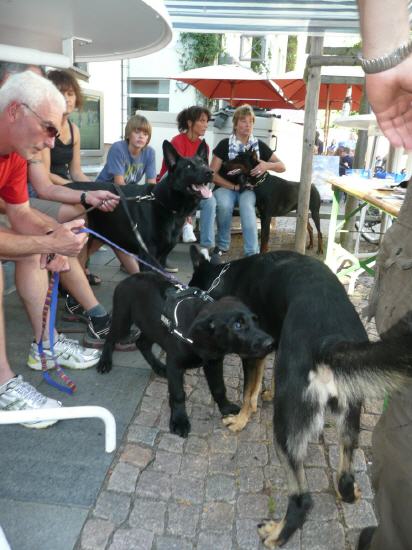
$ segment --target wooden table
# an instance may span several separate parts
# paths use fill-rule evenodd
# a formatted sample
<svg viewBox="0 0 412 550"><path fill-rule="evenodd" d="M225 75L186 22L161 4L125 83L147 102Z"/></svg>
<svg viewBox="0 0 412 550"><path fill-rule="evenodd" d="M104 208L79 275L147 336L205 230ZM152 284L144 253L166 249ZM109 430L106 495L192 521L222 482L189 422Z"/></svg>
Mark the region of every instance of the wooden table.
<svg viewBox="0 0 412 550"><path fill-rule="evenodd" d="M336 235L340 233L343 226L348 220L354 216L360 215L359 231L361 231L367 206L371 205L378 209L389 220L397 217L403 201L403 190L389 188L388 180L374 178L370 179L362 178L355 175L330 178L328 182L332 185L333 193L333 198L330 218L327 248L325 262L339 277L350 276L349 293L353 292L355 282L359 274L365 271L374 276L373 266L378 252L359 253L359 236L358 234L354 254L348 251L335 241ZM345 216L344 220L338 223L339 204L343 192L360 200L359 206L354 210ZM388 224L382 223L385 228Z"/></svg>

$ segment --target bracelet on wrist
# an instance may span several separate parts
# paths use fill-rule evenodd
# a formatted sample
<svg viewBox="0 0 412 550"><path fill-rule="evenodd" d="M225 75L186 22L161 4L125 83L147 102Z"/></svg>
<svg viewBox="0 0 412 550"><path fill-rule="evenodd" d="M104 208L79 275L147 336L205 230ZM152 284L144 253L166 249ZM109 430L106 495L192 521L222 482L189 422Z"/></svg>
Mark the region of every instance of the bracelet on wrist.
<svg viewBox="0 0 412 550"><path fill-rule="evenodd" d="M412 52L412 39L400 46L390 53L379 57L367 59L361 57L361 66L366 74L374 74L388 70L395 67L408 57Z"/></svg>
<svg viewBox="0 0 412 550"><path fill-rule="evenodd" d="M87 198L87 192L82 192L80 198L80 202L83 207L86 208L88 207Z"/></svg>

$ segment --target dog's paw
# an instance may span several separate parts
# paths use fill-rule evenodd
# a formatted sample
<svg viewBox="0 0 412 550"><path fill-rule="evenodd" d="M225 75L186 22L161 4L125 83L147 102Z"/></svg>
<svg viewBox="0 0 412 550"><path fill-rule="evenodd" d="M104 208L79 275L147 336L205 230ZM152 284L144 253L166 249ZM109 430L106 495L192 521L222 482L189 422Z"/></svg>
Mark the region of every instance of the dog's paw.
<svg viewBox="0 0 412 550"><path fill-rule="evenodd" d="M240 411L240 407L237 405L228 401L226 404L219 408L222 415L223 416L234 415L238 415Z"/></svg>
<svg viewBox="0 0 412 550"><path fill-rule="evenodd" d="M99 362L96 366L97 371L102 374L104 374L110 372L112 369L112 363L104 360L101 358Z"/></svg>
<svg viewBox="0 0 412 550"><path fill-rule="evenodd" d="M231 430L231 431L236 432L243 430L247 423L249 418L248 415L244 414L243 415L241 411L240 414L227 416L222 419L223 424Z"/></svg>
<svg viewBox="0 0 412 550"><path fill-rule="evenodd" d="M170 432L175 434L183 438L187 438L190 432L191 428L190 422L187 416L185 417L181 415L179 417L171 418L169 426L170 428Z"/></svg>
<svg viewBox="0 0 412 550"><path fill-rule="evenodd" d="M283 541L279 539L281 533L284 526L284 520L278 522L272 521L274 520L264 519L258 526L258 533L265 547L272 549L282 544Z"/></svg>
<svg viewBox="0 0 412 550"><path fill-rule="evenodd" d="M272 401L274 397L274 395L271 389L267 389L262 392L262 401Z"/></svg>
<svg viewBox="0 0 412 550"><path fill-rule="evenodd" d="M339 498L348 503L354 503L361 499L362 493L352 474L345 472L340 477L338 483L338 489L337 493Z"/></svg>

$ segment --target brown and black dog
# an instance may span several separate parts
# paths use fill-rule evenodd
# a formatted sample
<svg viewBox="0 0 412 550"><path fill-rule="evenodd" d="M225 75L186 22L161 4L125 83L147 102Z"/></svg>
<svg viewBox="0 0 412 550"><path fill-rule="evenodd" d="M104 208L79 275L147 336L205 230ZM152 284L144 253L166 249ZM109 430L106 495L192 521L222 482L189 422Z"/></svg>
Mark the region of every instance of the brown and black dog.
<svg viewBox="0 0 412 550"><path fill-rule="evenodd" d="M358 439L362 399L366 397L383 397L387 391L402 387L412 376L412 340L410 336L389 338L375 343L369 341L364 327L342 284L327 266L315 258L288 251L279 251L255 255L219 265L210 264L193 245L191 255L195 270L190 283L199 288L210 288L211 283L218 281L210 293L216 300L229 295L239 297L257 316L260 327L274 338L276 354L274 373L274 438L277 454L288 474L289 496L286 515L281 522L266 520L259 525L259 533L268 549L284 544L304 522L312 504L303 466L310 440L319 436L323 429L327 409L336 413L340 439L340 458L337 479L338 494L346 502L354 502L360 495L352 469L352 457ZM256 406L257 395L262 383L262 360L247 358L242 361L245 381L244 402L240 415L223 419L233 431L242 429Z"/></svg>
<svg viewBox="0 0 412 550"><path fill-rule="evenodd" d="M250 176L250 171L259 163L254 149L239 154L236 158L223 163L222 172L225 178L239 185L241 190L247 188L254 190L256 197L256 205L261 222L260 252L265 252L269 250L270 225L272 217L281 217L297 209L299 189L299 182L291 182L266 172L263 176L255 177ZM313 184L311 187L309 208L312 218L317 230L318 240L317 254L323 254L323 243L320 225L320 210L321 200L319 192ZM309 235L309 249L313 248L313 230L308 219L307 227Z"/></svg>
<svg viewBox="0 0 412 550"><path fill-rule="evenodd" d="M227 296L215 302L207 293L191 288L185 290L154 273L142 273L131 276L119 283L114 292L111 328L107 337L97 369L101 373L109 372L112 367L112 355L115 343L128 335L133 322L142 332L135 345L156 373L168 380L170 410L170 431L182 437L187 437L190 431L190 423L185 409L184 376L185 369L203 367L211 393L223 416L239 413L239 406L227 400L223 376L223 359L226 354L235 353L242 357L265 357L273 347L273 339L257 326L256 316L237 298ZM162 363L152 352L153 344L158 344L166 353L166 364Z"/></svg>

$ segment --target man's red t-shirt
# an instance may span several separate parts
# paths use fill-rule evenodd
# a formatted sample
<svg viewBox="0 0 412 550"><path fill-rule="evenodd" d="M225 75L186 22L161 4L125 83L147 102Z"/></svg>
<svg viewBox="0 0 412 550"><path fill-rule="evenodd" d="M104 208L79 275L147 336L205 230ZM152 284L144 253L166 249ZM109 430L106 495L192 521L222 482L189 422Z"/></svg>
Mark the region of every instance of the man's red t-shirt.
<svg viewBox="0 0 412 550"><path fill-rule="evenodd" d="M179 154L184 157L191 157L195 156L199 147L202 141L199 137L195 142L189 140L186 133L182 133L175 136L171 139L171 143ZM157 180L159 181L167 171L165 160L163 158L162 166L159 174ZM209 147L207 146L208 154L209 152Z"/></svg>
<svg viewBox="0 0 412 550"><path fill-rule="evenodd" d="M15 152L5 156L0 156L0 196L6 203L15 204L20 204L26 202L28 199L27 180L27 161Z"/></svg>

